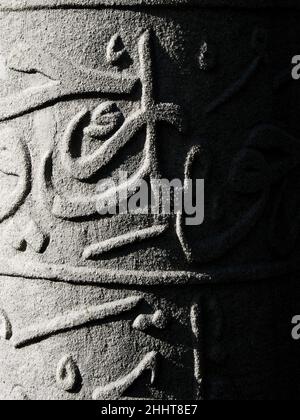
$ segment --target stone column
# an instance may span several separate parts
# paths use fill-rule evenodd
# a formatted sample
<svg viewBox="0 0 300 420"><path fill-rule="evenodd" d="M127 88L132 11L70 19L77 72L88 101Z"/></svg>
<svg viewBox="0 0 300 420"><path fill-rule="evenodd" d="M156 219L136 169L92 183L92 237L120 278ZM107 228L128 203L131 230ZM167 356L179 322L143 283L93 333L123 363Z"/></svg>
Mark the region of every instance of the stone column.
<svg viewBox="0 0 300 420"><path fill-rule="evenodd" d="M291 339L291 318L299 312L299 212L299 85L290 77L291 57L299 52L300 29L298 0L0 0L0 34L0 399L9 399L229 399L297 399L299 395L299 345ZM205 179L205 221L195 227L187 224L188 215L183 212L169 215L119 214L108 216L98 214L107 199L120 208L125 187L132 197L137 179L149 181L159 179ZM117 196L100 188L109 177L117 182ZM120 171L129 173L127 179L120 177Z"/></svg>

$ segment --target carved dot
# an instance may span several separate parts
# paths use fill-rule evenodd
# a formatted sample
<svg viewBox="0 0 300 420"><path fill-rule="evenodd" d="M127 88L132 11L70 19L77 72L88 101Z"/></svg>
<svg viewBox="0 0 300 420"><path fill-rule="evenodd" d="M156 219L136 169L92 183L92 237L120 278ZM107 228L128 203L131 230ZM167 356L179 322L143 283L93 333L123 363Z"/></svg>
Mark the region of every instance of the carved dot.
<svg viewBox="0 0 300 420"><path fill-rule="evenodd" d="M211 70L215 67L216 63L216 55L213 47L205 41L203 41L200 48L199 59L199 65L201 70L206 71Z"/></svg>
<svg viewBox="0 0 300 420"><path fill-rule="evenodd" d="M81 376L77 365L72 356L69 355L62 358L58 364L57 368L56 377L56 382L60 389L67 392L73 392L80 386L81 380Z"/></svg>
<svg viewBox="0 0 300 420"><path fill-rule="evenodd" d="M113 66L117 66L121 71L123 67L124 68L129 67L132 63L132 62L131 58L126 49L123 41L121 37L117 32L115 35L113 35L109 42L107 46L106 57L107 63Z"/></svg>

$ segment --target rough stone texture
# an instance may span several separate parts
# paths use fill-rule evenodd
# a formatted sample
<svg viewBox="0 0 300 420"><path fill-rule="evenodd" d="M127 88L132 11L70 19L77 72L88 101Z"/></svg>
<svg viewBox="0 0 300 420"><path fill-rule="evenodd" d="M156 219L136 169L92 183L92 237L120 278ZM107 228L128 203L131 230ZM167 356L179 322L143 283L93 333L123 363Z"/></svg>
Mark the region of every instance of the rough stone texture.
<svg viewBox="0 0 300 420"><path fill-rule="evenodd" d="M300 36L298 1L191 0L102 0L53 0L0 1L1 16L0 35L0 193L0 399L111 399L134 398L200 399L298 399L300 374L298 361L299 345L291 340L291 317L298 313L299 229L299 86L290 79L290 63ZM96 185L99 180L115 175L119 169L130 171L129 190L136 178L206 178L206 216L204 225L192 228L185 225L185 215L168 217L132 216L98 217L96 210Z"/></svg>

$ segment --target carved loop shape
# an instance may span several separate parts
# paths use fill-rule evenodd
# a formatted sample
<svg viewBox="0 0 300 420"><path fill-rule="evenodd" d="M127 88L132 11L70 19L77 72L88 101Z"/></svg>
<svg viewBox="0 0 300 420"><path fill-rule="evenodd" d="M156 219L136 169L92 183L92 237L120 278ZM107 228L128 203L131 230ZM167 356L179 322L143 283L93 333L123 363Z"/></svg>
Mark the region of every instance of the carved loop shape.
<svg viewBox="0 0 300 420"><path fill-rule="evenodd" d="M72 392L76 389L79 384L80 380L80 373L77 365L71 355L69 355L62 358L58 364L57 369L56 376L56 380L59 387L64 391L68 392Z"/></svg>

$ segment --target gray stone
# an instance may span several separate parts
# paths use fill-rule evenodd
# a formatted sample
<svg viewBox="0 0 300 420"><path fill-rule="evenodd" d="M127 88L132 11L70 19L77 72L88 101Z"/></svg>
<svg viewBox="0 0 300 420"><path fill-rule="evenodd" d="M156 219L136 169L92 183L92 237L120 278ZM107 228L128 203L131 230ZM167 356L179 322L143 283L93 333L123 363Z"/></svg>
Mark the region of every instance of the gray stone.
<svg viewBox="0 0 300 420"><path fill-rule="evenodd" d="M0 5L0 389L0 399L188 399L298 399L299 370L298 365L299 344L291 339L291 319L299 310L299 214L299 84L291 80L290 63L297 50L300 34L298 1L274 0L1 0ZM205 179L205 223L188 227L185 214L99 216L97 184L103 179L116 177L120 169L131 174L125 185L118 185L119 193L126 187L133 195L136 179Z"/></svg>

